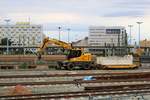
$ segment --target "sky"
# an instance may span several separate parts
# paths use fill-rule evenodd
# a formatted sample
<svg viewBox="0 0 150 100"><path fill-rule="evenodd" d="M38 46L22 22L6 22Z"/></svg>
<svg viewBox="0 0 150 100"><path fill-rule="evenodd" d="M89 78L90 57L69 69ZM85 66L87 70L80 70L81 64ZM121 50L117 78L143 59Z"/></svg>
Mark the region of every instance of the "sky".
<svg viewBox="0 0 150 100"><path fill-rule="evenodd" d="M99 26L125 26L128 33L129 33L129 29L128 25L130 24L133 25L132 32L132 38L133 40L137 40L138 34L138 26L137 21L142 21L141 28L141 39L150 39L150 27L149 29L150 23L150 0L0 0L0 24L5 24L4 20L7 19L11 19L11 23L13 23L21 21L29 21L34 24L39 24L43 25L43 27L44 33L50 37L54 38L58 38L58 27L60 26L62 27L61 34L61 39L66 41L68 32L67 33L67 28L71 29L70 33L70 37L72 41L81 39L88 35L88 27L92 25Z"/></svg>

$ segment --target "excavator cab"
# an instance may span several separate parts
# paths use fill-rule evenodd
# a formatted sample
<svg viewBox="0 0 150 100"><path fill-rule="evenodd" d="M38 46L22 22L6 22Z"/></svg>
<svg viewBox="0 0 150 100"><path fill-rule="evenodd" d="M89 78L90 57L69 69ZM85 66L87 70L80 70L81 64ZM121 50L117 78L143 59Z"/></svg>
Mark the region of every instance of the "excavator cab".
<svg viewBox="0 0 150 100"><path fill-rule="evenodd" d="M67 56L67 58L68 60L72 58L79 57L81 56L82 52L81 50L69 50L69 52Z"/></svg>

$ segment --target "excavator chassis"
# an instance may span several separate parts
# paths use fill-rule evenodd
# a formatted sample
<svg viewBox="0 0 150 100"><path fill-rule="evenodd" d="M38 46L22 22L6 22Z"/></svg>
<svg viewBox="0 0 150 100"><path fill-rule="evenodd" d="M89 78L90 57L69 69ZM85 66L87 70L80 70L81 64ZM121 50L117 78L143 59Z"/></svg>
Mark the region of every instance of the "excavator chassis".
<svg viewBox="0 0 150 100"><path fill-rule="evenodd" d="M56 69L60 69L71 70L78 69L83 70L96 69L95 65L94 67L94 62L90 61L80 61L76 62L78 61L74 62L69 62L66 61L62 62L57 62L57 66Z"/></svg>

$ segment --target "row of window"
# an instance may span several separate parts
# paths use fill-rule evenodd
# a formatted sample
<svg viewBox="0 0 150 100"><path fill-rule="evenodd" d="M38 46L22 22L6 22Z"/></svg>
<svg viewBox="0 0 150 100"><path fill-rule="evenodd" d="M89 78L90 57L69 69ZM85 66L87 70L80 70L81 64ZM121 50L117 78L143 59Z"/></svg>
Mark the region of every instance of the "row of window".
<svg viewBox="0 0 150 100"><path fill-rule="evenodd" d="M90 33L104 33L106 32L94 31L90 31Z"/></svg>
<svg viewBox="0 0 150 100"><path fill-rule="evenodd" d="M101 40L92 40L88 41L91 43L92 42L98 43L99 42L100 43L101 42L105 43L103 42L114 42L112 43L116 42L117 44L118 40L112 40L114 39L110 40L105 40L107 41ZM123 40L119 41L120 42Z"/></svg>
<svg viewBox="0 0 150 100"><path fill-rule="evenodd" d="M30 33L34 34L32 33L37 34L35 33L40 34L42 32L21 32L17 31L19 32L12 32L14 31L10 32L0 32L0 34L7 34L12 33L16 34L17 33L17 34L22 33L26 33L24 34L28 33L26 34Z"/></svg>
<svg viewBox="0 0 150 100"><path fill-rule="evenodd" d="M121 40L126 38L118 37L120 38L116 37L101 37L103 38L95 37L91 38L90 36L89 40L108 40L112 39L116 40L120 39Z"/></svg>
<svg viewBox="0 0 150 100"><path fill-rule="evenodd" d="M0 26L0 30L2 28L12 28L10 29L17 28L34 28L32 29L37 28L38 28L38 29L42 27L40 26L36 27L38 26L19 26L21 27L17 26L9 26L11 27L6 26L4 27Z"/></svg>
<svg viewBox="0 0 150 100"><path fill-rule="evenodd" d="M105 37L117 37L119 36L116 34L111 35L113 34L109 35L111 34L108 35L107 33L106 35L100 34L90 34L90 36L93 36L98 37L96 36ZM123 35L118 35L120 36L121 36Z"/></svg>
<svg viewBox="0 0 150 100"><path fill-rule="evenodd" d="M117 29L90 29L89 32L92 33L103 33L112 34L116 34L125 33L125 30Z"/></svg>
<svg viewBox="0 0 150 100"><path fill-rule="evenodd" d="M91 29L93 28L89 29L91 31L98 30L102 31L106 29L99 29L101 28L97 29Z"/></svg>
<svg viewBox="0 0 150 100"><path fill-rule="evenodd" d="M109 34L118 34L123 33L125 32L120 30L122 29L106 29L106 33Z"/></svg>
<svg viewBox="0 0 150 100"><path fill-rule="evenodd" d="M119 44L115 43L90 43L90 45L95 46L117 46Z"/></svg>
<svg viewBox="0 0 150 100"><path fill-rule="evenodd" d="M0 31L41 31L41 29L0 29Z"/></svg>

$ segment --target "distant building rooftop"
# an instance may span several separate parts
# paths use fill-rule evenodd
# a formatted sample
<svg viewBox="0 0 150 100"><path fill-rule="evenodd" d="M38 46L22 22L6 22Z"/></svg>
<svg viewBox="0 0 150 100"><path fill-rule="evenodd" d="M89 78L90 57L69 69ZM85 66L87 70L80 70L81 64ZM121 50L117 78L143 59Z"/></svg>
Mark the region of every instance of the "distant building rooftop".
<svg viewBox="0 0 150 100"><path fill-rule="evenodd" d="M72 42L73 46L88 46L88 37L85 37L84 39L76 41L77 42Z"/></svg>

